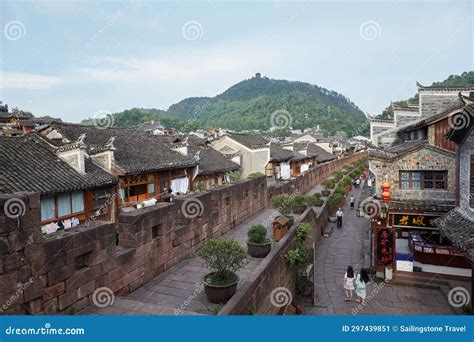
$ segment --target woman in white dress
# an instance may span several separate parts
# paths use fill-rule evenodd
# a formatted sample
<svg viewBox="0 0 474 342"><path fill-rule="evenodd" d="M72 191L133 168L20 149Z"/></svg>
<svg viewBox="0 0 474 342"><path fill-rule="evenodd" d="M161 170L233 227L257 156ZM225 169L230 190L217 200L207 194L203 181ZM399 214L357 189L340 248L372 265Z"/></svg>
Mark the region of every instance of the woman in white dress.
<svg viewBox="0 0 474 342"><path fill-rule="evenodd" d="M360 272L357 276L355 280L356 293L357 297L356 302L361 303L365 300L366 296L366 285L369 281L369 277L366 270L363 267Z"/></svg>
<svg viewBox="0 0 474 342"><path fill-rule="evenodd" d="M352 300L352 295L355 288L354 285L354 272L352 266L348 265L347 271L344 276L344 285L343 285L345 292L345 301L351 302Z"/></svg>

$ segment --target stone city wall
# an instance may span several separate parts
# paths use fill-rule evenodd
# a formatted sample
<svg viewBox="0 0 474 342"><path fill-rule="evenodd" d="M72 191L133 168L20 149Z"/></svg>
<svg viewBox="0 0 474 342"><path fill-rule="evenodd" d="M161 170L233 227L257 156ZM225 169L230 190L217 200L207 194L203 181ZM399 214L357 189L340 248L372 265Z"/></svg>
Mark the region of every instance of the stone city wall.
<svg viewBox="0 0 474 342"><path fill-rule="evenodd" d="M243 181L218 189L178 198L172 203L160 203L154 206L120 214L116 223L101 221L91 221L69 230L47 235L41 234L39 193L19 193L11 195L0 195L0 209L15 204L20 208L19 212L0 211L0 293L0 314L72 314L92 304L94 291L104 290L103 295L112 295L108 291L122 295L130 293L199 249L207 239L219 237L268 206L270 195L297 190L301 193L306 192L336 170L365 156L364 152L320 166L291 181L273 188L268 188L264 177ZM282 277L287 277L287 270L280 264Z"/></svg>

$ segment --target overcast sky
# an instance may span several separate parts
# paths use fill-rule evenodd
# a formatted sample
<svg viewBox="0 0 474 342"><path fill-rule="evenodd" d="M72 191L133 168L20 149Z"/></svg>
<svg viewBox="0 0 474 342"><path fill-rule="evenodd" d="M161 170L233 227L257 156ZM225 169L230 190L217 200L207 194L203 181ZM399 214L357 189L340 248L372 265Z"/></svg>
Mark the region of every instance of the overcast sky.
<svg viewBox="0 0 474 342"><path fill-rule="evenodd" d="M38 116L49 115L76 122L104 110L115 112L134 107L166 109L172 104L190 96L213 96L224 91L230 86L259 72L271 78L304 81L331 89L346 95L364 111L372 114L379 113L390 101L409 97L416 93L415 81L427 84L473 69L474 23L473 1L421 1L411 2L389 1L331 1L293 2L269 1L263 2L210 1L194 2L120 1L34 2L1 0L0 21L2 30L0 60L1 65L0 98L3 102L32 112Z"/></svg>

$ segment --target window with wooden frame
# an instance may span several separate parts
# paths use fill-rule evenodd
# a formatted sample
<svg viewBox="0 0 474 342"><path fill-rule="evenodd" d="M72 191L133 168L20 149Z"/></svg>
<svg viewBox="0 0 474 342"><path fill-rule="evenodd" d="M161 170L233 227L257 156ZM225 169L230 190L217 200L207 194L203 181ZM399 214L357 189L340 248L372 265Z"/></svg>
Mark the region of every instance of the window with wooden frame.
<svg viewBox="0 0 474 342"><path fill-rule="evenodd" d="M400 189L404 190L429 190L433 189L438 190L447 190L447 171L400 171L399 176L400 185Z"/></svg>
<svg viewBox="0 0 474 342"><path fill-rule="evenodd" d="M142 175L130 176L121 181L120 188L120 198L128 203L132 203L146 200L156 195L155 180L155 174L140 174Z"/></svg>
<svg viewBox="0 0 474 342"><path fill-rule="evenodd" d="M64 193L47 196L42 197L40 202L41 210L41 222L44 223L56 221L62 219L67 219L80 214L84 214L85 210L84 201L84 194L82 190L69 193Z"/></svg>

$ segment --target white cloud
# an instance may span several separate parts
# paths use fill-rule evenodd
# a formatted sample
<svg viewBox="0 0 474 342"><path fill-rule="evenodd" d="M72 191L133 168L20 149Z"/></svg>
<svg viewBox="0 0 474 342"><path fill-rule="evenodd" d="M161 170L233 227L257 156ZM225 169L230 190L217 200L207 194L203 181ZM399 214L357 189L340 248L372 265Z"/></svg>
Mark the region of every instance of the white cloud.
<svg viewBox="0 0 474 342"><path fill-rule="evenodd" d="M35 90L41 90L48 89L55 86L59 85L63 83L63 79L61 77L45 75L29 73L15 72L2 72L0 80L0 89L12 89Z"/></svg>

